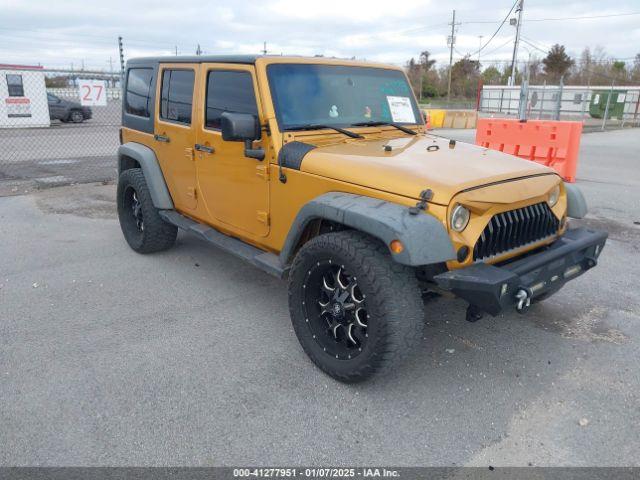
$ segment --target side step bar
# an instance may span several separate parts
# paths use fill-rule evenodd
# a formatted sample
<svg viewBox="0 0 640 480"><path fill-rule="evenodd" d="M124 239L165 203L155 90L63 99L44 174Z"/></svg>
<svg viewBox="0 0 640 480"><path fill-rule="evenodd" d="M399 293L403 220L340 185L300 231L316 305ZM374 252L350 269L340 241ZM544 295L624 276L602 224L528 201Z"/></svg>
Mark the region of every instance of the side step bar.
<svg viewBox="0 0 640 480"><path fill-rule="evenodd" d="M288 269L282 266L279 257L272 253L261 250L240 240L222 233L206 225L201 224L173 210L160 210L159 213L164 220L186 231L194 233L222 250L250 263L267 273L279 278L283 278L287 272Z"/></svg>

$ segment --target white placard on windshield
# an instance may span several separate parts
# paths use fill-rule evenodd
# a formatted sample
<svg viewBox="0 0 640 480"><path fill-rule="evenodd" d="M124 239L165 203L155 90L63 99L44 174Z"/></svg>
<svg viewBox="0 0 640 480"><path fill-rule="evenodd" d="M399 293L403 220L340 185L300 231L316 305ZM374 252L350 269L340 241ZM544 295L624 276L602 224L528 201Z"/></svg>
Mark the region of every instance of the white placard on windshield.
<svg viewBox="0 0 640 480"><path fill-rule="evenodd" d="M82 106L107 106L106 95L106 86L104 81L98 80L89 80L83 79L78 82L80 100Z"/></svg>
<svg viewBox="0 0 640 480"><path fill-rule="evenodd" d="M387 98L393 122L400 123L416 123L415 117L411 102L409 97L391 96L387 96Z"/></svg>

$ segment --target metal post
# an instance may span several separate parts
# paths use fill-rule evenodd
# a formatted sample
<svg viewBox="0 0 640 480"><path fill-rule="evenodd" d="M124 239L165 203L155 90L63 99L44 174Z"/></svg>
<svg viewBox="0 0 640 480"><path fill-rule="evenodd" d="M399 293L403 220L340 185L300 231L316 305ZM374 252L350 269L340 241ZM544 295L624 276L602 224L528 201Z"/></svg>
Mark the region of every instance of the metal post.
<svg viewBox="0 0 640 480"><path fill-rule="evenodd" d="M602 124L601 130L604 131L606 127L607 116L608 116L610 104L613 93L614 80L612 80L611 83L610 91L608 96L607 101L605 108L604 116Z"/></svg>
<svg viewBox="0 0 640 480"><path fill-rule="evenodd" d="M546 90L546 79L543 83L542 95L541 96L540 103L540 107L538 119L540 120L542 118L543 114L543 107Z"/></svg>
<svg viewBox="0 0 640 480"><path fill-rule="evenodd" d="M124 58L123 45L123 41L122 36L119 36L118 39L119 53L120 59L121 73L120 71L121 81L121 86L125 85L124 84L123 79L124 81L125 62Z"/></svg>
<svg viewBox="0 0 640 480"><path fill-rule="evenodd" d="M526 121L527 117L526 108L528 101L529 78L528 74L523 80L521 84L519 100L518 112L518 116L520 121Z"/></svg>
<svg viewBox="0 0 640 480"><path fill-rule="evenodd" d="M447 102L450 102L451 87L452 75L452 69L453 51L454 47L455 23L455 10L453 10L451 26L450 50L450 57L449 66L448 79Z"/></svg>
<svg viewBox="0 0 640 480"><path fill-rule="evenodd" d="M560 120L560 115L562 102L563 88L564 84L563 83L564 76L561 76L558 89L557 99L555 107L554 118L556 120Z"/></svg>

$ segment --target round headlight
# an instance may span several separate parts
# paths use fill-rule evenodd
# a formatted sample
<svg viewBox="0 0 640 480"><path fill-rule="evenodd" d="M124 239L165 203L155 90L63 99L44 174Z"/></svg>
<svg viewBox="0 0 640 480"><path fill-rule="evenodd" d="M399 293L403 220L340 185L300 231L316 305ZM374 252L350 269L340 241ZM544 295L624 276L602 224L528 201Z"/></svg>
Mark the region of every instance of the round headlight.
<svg viewBox="0 0 640 480"><path fill-rule="evenodd" d="M470 213L468 209L463 206L458 204L454 208L451 215L450 224L451 228L455 231L459 232L463 231L466 227L469 221L470 217Z"/></svg>
<svg viewBox="0 0 640 480"><path fill-rule="evenodd" d="M560 185L556 185L549 193L548 199L548 203L550 207L554 207L558 201L560 193Z"/></svg>

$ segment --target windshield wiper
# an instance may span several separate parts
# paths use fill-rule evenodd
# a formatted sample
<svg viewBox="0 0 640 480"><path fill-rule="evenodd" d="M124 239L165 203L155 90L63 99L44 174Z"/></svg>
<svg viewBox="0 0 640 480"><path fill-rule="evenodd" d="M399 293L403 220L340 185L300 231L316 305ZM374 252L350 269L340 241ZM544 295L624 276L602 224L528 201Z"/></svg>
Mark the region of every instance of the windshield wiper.
<svg viewBox="0 0 640 480"><path fill-rule="evenodd" d="M338 127L329 125L319 124L304 124L302 125L296 125L285 128L286 131L295 130L310 130L331 129L348 136L352 138L364 138L363 136L354 132Z"/></svg>
<svg viewBox="0 0 640 480"><path fill-rule="evenodd" d="M417 135L417 132L398 124L393 122L377 121L371 121L369 122L365 122L353 123L352 126L391 126L396 128L408 134L413 135Z"/></svg>

